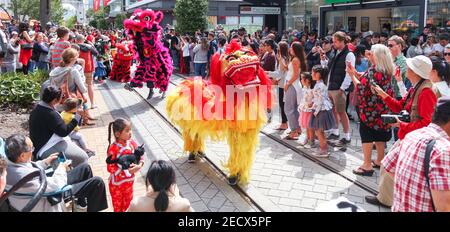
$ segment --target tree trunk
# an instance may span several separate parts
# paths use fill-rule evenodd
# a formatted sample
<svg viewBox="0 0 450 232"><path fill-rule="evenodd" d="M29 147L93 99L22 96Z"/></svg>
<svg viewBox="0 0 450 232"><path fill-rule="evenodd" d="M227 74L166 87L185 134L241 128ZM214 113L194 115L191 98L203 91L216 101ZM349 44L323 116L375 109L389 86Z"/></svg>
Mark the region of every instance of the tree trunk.
<svg viewBox="0 0 450 232"><path fill-rule="evenodd" d="M50 19L50 0L40 0L40 22L43 27L45 27L47 23Z"/></svg>

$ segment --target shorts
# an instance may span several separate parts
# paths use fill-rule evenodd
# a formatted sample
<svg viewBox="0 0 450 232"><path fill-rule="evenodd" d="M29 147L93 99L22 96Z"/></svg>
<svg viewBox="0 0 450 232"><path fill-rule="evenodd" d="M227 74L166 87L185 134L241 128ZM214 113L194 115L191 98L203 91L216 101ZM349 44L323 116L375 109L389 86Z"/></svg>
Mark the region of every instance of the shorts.
<svg viewBox="0 0 450 232"><path fill-rule="evenodd" d="M346 112L346 99L347 97L344 91L340 90L329 90L328 92L331 100L333 104L333 108L339 113Z"/></svg>
<svg viewBox="0 0 450 232"><path fill-rule="evenodd" d="M386 142L390 141L392 137L392 133L390 130L386 131L382 130L375 130L369 127L363 123L361 121L359 129L362 143L382 142Z"/></svg>
<svg viewBox="0 0 450 232"><path fill-rule="evenodd" d="M92 85L93 83L93 74L92 72L90 73L84 73L86 79L85 83L87 84L85 85Z"/></svg>

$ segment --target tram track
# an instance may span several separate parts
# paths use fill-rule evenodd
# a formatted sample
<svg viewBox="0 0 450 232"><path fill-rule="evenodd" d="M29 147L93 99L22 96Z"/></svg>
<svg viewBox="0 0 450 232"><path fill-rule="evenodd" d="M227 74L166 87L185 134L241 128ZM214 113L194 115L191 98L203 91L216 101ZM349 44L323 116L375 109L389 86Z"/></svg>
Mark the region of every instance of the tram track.
<svg viewBox="0 0 450 232"><path fill-rule="evenodd" d="M132 93L133 92L140 98L146 102L150 107L181 139L182 135L178 128L169 121L158 109L145 98L134 89L132 89ZM260 212L265 212L264 208L257 203L245 190L238 185L234 185L236 186L231 186L233 189L247 201L257 208ZM224 177L227 178L227 174L219 167L209 158L206 156L201 156L203 157L199 157L202 159L212 166L213 169ZM176 86L179 85L170 80L170 83Z"/></svg>
<svg viewBox="0 0 450 232"><path fill-rule="evenodd" d="M290 149L296 153L302 156L324 168L340 176L350 182L369 192L374 195L378 195L378 189L365 183L367 181L360 180L351 175L342 172L338 170L338 168L325 162L320 158L315 157L312 155L285 141L269 133L265 132L261 130L260 133L273 141L286 147ZM176 86L180 83L177 83L170 79L170 83ZM187 78L183 76L178 74L172 74L183 79Z"/></svg>
<svg viewBox="0 0 450 232"><path fill-rule="evenodd" d="M378 190L372 186L371 186L360 180L339 170L335 167L314 156L279 138L269 133L260 130L260 134L281 145L291 150L297 154L317 164L323 168L339 176L374 195L378 195ZM171 123L169 119L161 112L148 100L144 97L135 89L131 90L136 94L149 105L156 114L179 136L182 137L181 133L177 127ZM236 192L262 212L266 212L243 188L238 185L234 185L236 186L231 186ZM226 178L227 174L215 163L211 159L206 156L200 157L209 164L210 164L213 169ZM175 86L177 86L180 84L170 79L170 83ZM172 74L180 78L185 79L186 77L176 74Z"/></svg>

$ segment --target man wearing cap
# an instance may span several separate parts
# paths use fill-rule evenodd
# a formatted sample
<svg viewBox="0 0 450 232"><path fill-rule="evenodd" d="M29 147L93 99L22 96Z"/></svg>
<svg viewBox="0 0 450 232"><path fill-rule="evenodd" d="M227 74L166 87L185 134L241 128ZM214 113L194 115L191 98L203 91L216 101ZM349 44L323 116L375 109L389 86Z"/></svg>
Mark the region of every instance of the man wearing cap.
<svg viewBox="0 0 450 232"><path fill-rule="evenodd" d="M407 135L403 141L389 152L382 161L382 163L386 170L395 179L394 196L392 211L397 212L430 212L437 211L450 212L450 124L450 97L444 97L439 99L432 119L432 123L426 127L417 130ZM425 159L428 148L428 153L429 159ZM428 169L428 176L424 175ZM430 142L435 141L434 145Z"/></svg>
<svg viewBox="0 0 450 232"><path fill-rule="evenodd" d="M95 108L94 100L93 81L94 63L93 56L98 56L99 54L98 52L92 44L89 44L85 43L85 38L82 34L77 34L76 39L76 43L79 45L80 49L79 58L83 59L85 61L84 74L86 78L86 83L88 91L88 93L91 105L91 109Z"/></svg>
<svg viewBox="0 0 450 232"><path fill-rule="evenodd" d="M365 45L367 49L367 50L371 50L372 42L372 35L371 31L366 31L368 32L364 32L362 35L363 41L362 39L361 44Z"/></svg>
<svg viewBox="0 0 450 232"><path fill-rule="evenodd" d="M318 49L319 43L314 32L310 32L308 36L308 39L304 45L305 53L307 56L307 67L308 71L311 71L312 67L317 64L320 64L320 52L319 54L320 49Z"/></svg>
<svg viewBox="0 0 450 232"><path fill-rule="evenodd" d="M394 113L400 113L400 111L405 110L410 114L410 122L406 122L402 121L397 118L397 122L391 125L399 128L398 133L399 140L402 140L411 132L427 126L431 123L432 115L436 105L437 99L433 89L433 85L429 78L432 68L432 63L430 59L422 55L420 55L413 58L406 59L407 69L407 76L413 85L413 86L402 100L398 100L388 95L378 86L372 88L383 100ZM379 186L379 194L376 196L366 196L366 201L372 204L386 206L391 206L393 199L393 191L394 183L392 177L387 174L392 167L386 167L386 171L384 168L386 163L383 163L381 170ZM391 150L395 150L398 145L402 143L398 141Z"/></svg>

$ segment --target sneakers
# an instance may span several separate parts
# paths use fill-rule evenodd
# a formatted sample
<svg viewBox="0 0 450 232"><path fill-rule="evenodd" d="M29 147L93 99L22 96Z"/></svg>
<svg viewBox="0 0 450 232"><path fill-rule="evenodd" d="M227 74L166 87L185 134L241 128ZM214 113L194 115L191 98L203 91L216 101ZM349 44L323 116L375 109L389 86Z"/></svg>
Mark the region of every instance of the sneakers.
<svg viewBox="0 0 450 232"><path fill-rule="evenodd" d="M314 141L309 141L308 143L304 145L304 148L309 149L316 148L317 146Z"/></svg>
<svg viewBox="0 0 450 232"><path fill-rule="evenodd" d="M346 146L346 145L350 144L351 140L347 140L346 138L343 138L339 140L335 145L335 146L340 147Z"/></svg>
<svg viewBox="0 0 450 232"><path fill-rule="evenodd" d="M75 204L74 208L74 212L87 212L87 206L81 206L77 204Z"/></svg>
<svg viewBox="0 0 450 232"><path fill-rule="evenodd" d="M228 179L229 185L233 186L237 185L237 184L239 180L239 175L235 176L232 176L228 177Z"/></svg>
<svg viewBox="0 0 450 232"><path fill-rule="evenodd" d="M267 114L268 121L267 122L269 125L272 121L272 111L268 111Z"/></svg>
<svg viewBox="0 0 450 232"><path fill-rule="evenodd" d="M339 140L340 136L338 135L336 135L332 133L327 137L327 140Z"/></svg>
<svg viewBox="0 0 450 232"><path fill-rule="evenodd" d="M85 151L89 158L96 155L95 151L89 150L87 150Z"/></svg>
<svg viewBox="0 0 450 232"><path fill-rule="evenodd" d="M189 155L188 159L188 163L194 163L196 160L196 155L195 154L191 152Z"/></svg>
<svg viewBox="0 0 450 232"><path fill-rule="evenodd" d="M328 147L327 149L323 149L319 148L318 152L311 154L314 156L318 158L328 158L330 156L330 152L328 151Z"/></svg>

